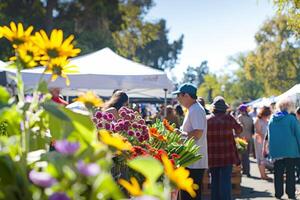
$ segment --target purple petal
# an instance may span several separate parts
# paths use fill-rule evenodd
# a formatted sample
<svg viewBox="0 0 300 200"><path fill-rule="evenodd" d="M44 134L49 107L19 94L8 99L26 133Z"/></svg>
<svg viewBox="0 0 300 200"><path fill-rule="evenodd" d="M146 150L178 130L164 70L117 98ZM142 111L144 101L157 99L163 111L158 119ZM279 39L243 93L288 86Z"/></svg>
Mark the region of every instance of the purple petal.
<svg viewBox="0 0 300 200"><path fill-rule="evenodd" d="M68 155L73 154L77 151L79 147L79 143L77 142L75 142L73 143L66 140L59 140L61 141L56 141L54 145L56 150L61 153L65 155Z"/></svg>
<svg viewBox="0 0 300 200"><path fill-rule="evenodd" d="M34 170L31 170L29 174L29 179L36 185L43 187L50 187L55 183L57 182L56 179L52 178L48 173L44 172L38 172Z"/></svg>
<svg viewBox="0 0 300 200"><path fill-rule="evenodd" d="M61 192L59 192L52 194L49 198L49 200L70 200L70 199L65 193Z"/></svg>
<svg viewBox="0 0 300 200"><path fill-rule="evenodd" d="M96 176L100 171L100 167L95 163L91 163L87 164L82 161L79 161L77 164L77 168L80 173L85 176Z"/></svg>

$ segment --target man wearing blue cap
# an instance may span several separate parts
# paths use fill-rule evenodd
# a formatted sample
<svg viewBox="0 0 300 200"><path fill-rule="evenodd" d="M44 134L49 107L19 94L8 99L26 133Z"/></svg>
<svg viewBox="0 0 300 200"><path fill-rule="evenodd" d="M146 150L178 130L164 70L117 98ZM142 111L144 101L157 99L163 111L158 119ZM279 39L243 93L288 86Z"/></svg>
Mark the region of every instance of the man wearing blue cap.
<svg viewBox="0 0 300 200"><path fill-rule="evenodd" d="M187 192L181 191L181 199L186 200L194 199L201 200L201 188L204 171L208 168L207 145L207 123L205 110L197 100L197 88L193 85L189 83L185 83L180 86L177 91L173 92L173 94L177 95L177 99L182 106L188 109L188 112L185 117L180 132L184 138L194 138L196 143L196 144L200 146L199 154L203 156L200 160L189 166L186 168L190 171L190 175L193 179L195 183L199 185L199 189L196 192L196 197L192 198Z"/></svg>

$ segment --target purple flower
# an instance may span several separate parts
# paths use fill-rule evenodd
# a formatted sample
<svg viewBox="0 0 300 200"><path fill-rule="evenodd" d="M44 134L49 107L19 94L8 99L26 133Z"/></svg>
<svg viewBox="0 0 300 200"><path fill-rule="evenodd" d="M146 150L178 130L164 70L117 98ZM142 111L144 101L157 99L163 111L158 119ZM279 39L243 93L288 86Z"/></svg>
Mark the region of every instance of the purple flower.
<svg viewBox="0 0 300 200"><path fill-rule="evenodd" d="M131 119L130 115L125 115L124 119L126 120L130 120Z"/></svg>
<svg viewBox="0 0 300 200"><path fill-rule="evenodd" d="M114 131L116 131L117 132L121 130L120 126L118 125L116 125L114 129Z"/></svg>
<svg viewBox="0 0 300 200"><path fill-rule="evenodd" d="M135 115L133 114L130 115L132 121L133 120L135 119Z"/></svg>
<svg viewBox="0 0 300 200"><path fill-rule="evenodd" d="M106 130L110 130L111 129L111 125L109 123L105 123L105 128Z"/></svg>
<svg viewBox="0 0 300 200"><path fill-rule="evenodd" d="M56 192L58 193L53 193L49 198L49 200L70 200L70 199L65 193L61 192Z"/></svg>
<svg viewBox="0 0 300 200"><path fill-rule="evenodd" d="M141 127L143 131L147 131L147 126L146 125L142 125L142 127Z"/></svg>
<svg viewBox="0 0 300 200"><path fill-rule="evenodd" d="M137 123L133 123L132 126L133 128L137 128L138 126L138 124Z"/></svg>
<svg viewBox="0 0 300 200"><path fill-rule="evenodd" d="M29 95L26 95L25 100L25 102L31 103L33 100L33 96Z"/></svg>
<svg viewBox="0 0 300 200"><path fill-rule="evenodd" d="M107 117L109 121L113 121L114 119L114 117L112 113L108 113L107 116Z"/></svg>
<svg viewBox="0 0 300 200"><path fill-rule="evenodd" d="M95 163L91 163L87 164L82 161L82 160L77 163L77 168L79 172L85 176L96 176L100 171L100 167Z"/></svg>
<svg viewBox="0 0 300 200"><path fill-rule="evenodd" d="M126 115L126 113L127 112L124 111L120 112L120 116L123 117L127 116Z"/></svg>
<svg viewBox="0 0 300 200"><path fill-rule="evenodd" d="M55 183L57 182L56 179L52 178L48 173L44 172L38 172L34 170L31 170L29 173L29 178L34 184L39 186L42 187L47 188L45 187L50 187Z"/></svg>
<svg viewBox="0 0 300 200"><path fill-rule="evenodd" d="M145 120L144 119L140 119L139 122L140 124L144 125L145 124Z"/></svg>
<svg viewBox="0 0 300 200"><path fill-rule="evenodd" d="M102 122L100 122L97 124L97 128L100 128L98 129L103 128L103 126Z"/></svg>
<svg viewBox="0 0 300 200"><path fill-rule="evenodd" d="M105 112L105 114L103 114L103 118L104 120L108 120L108 116Z"/></svg>
<svg viewBox="0 0 300 200"><path fill-rule="evenodd" d="M62 154L67 155L73 154L74 153L78 150L79 146L79 144L80 143L76 142L73 143L66 140L58 140L60 141L56 141L54 145L56 150Z"/></svg>
<svg viewBox="0 0 300 200"><path fill-rule="evenodd" d="M103 115L102 112L98 111L97 111L95 115L97 117L95 118L101 119Z"/></svg>
<svg viewBox="0 0 300 200"><path fill-rule="evenodd" d="M138 131L136 131L135 134L136 137L140 137L141 135L142 134Z"/></svg>
<svg viewBox="0 0 300 200"><path fill-rule="evenodd" d="M138 137L138 141L141 142L145 141L144 140L143 136L139 136L141 137Z"/></svg>
<svg viewBox="0 0 300 200"><path fill-rule="evenodd" d="M127 132L129 136L133 136L134 135L134 131L130 130Z"/></svg>

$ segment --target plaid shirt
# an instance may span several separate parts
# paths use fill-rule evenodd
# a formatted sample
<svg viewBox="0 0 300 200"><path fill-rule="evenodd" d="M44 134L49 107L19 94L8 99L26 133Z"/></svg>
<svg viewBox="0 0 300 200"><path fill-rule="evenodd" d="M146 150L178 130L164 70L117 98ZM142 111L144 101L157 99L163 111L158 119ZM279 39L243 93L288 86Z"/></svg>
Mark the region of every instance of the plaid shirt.
<svg viewBox="0 0 300 200"><path fill-rule="evenodd" d="M240 162L235 142L233 132L234 129L236 134L240 134L242 131L242 126L235 120L233 116L223 113L210 114L212 115L207 116L207 133L208 155L208 161L209 167L221 167L230 165L235 164L240 164Z"/></svg>

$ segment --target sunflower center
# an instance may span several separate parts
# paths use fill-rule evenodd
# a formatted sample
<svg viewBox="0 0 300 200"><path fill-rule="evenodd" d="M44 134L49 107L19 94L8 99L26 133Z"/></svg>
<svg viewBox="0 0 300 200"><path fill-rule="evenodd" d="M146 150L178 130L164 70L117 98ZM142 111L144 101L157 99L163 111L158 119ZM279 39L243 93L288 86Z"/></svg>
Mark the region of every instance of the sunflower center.
<svg viewBox="0 0 300 200"><path fill-rule="evenodd" d="M55 49L49 49L48 48L47 53L50 58L55 58L59 56L59 51L58 53L57 49L53 48Z"/></svg>
<svg viewBox="0 0 300 200"><path fill-rule="evenodd" d="M54 66L53 69L53 74L55 74L61 76L62 72L62 68L59 66Z"/></svg>

